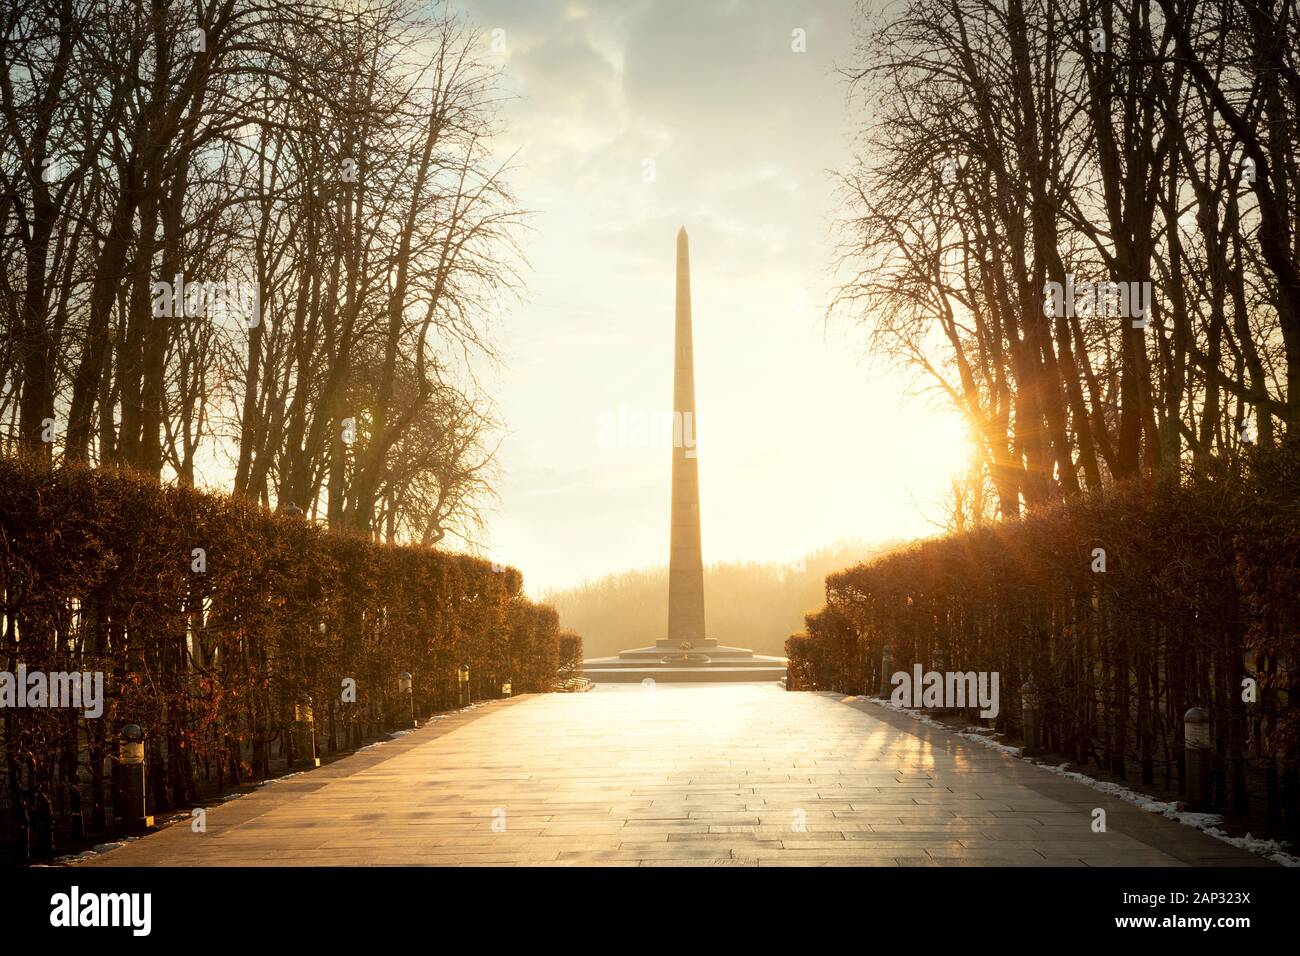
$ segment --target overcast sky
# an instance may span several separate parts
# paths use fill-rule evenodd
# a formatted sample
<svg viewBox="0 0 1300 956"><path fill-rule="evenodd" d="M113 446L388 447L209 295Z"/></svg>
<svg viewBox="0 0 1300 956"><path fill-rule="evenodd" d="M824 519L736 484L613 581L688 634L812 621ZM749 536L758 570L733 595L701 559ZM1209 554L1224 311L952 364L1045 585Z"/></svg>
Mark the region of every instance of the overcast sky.
<svg viewBox="0 0 1300 956"><path fill-rule="evenodd" d="M511 95L500 153L520 150L513 182L522 206L534 211L523 245L530 263L525 302L508 307L497 332L506 361L492 386L508 429L501 450L500 502L490 514L489 553L523 570L530 593L668 560L669 449L611 446L600 426L671 412L675 233L684 224L690 236L704 557L707 564L723 560L787 560L843 538L877 540L931 533L938 499L962 453L955 417L914 394L909 378L863 356L863 334L822 318L834 281L834 222L842 213L831 172L846 167L853 125L861 122L835 69L852 61L856 13L850 0L573 2L461 0L455 5L505 46L500 56ZM804 30L807 52L792 51L794 30ZM640 435L629 431L613 441L636 445Z"/></svg>

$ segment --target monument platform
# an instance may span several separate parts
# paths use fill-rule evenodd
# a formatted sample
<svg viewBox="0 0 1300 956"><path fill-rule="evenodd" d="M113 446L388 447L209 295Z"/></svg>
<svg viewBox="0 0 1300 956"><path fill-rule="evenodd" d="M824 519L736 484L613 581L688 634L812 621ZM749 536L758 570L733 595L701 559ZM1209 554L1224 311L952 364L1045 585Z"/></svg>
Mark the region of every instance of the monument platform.
<svg viewBox="0 0 1300 956"><path fill-rule="evenodd" d="M668 641L660 641L653 646L623 650L616 656L590 659L583 661L583 676L594 682L639 682L649 678L659 682L737 682L778 681L786 676L787 658L756 655L751 649L721 645L714 640L705 639L685 648Z"/></svg>

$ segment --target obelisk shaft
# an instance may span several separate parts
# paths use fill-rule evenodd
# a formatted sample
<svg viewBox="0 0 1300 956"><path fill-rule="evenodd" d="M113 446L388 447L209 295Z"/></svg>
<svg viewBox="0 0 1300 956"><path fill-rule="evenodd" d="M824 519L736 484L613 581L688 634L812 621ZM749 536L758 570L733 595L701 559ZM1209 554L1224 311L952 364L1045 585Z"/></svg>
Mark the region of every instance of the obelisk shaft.
<svg viewBox="0 0 1300 956"><path fill-rule="evenodd" d="M677 237L674 396L674 446L672 450L672 475L668 623L667 640L659 643L675 647L686 641L698 646L705 641L703 570L701 543L698 472L698 461L695 442L696 426L688 239L683 227Z"/></svg>

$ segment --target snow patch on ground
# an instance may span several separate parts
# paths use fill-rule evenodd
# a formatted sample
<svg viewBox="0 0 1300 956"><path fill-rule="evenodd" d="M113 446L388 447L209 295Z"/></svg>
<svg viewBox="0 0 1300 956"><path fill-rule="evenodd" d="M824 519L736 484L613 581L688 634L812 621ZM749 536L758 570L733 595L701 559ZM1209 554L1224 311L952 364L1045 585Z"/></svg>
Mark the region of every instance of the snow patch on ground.
<svg viewBox="0 0 1300 956"><path fill-rule="evenodd" d="M256 784L256 788L260 788L279 783L293 778L300 777L309 771L299 771L266 780Z"/></svg>
<svg viewBox="0 0 1300 956"><path fill-rule="evenodd" d="M1107 781L1100 781L1078 772L1067 769L1068 765L1053 766L1036 762L1043 769L1124 801L1130 804L1201 831L1231 845L1268 858L1284 866L1293 867L1300 866L1300 858L1284 850L1284 845L1276 840L1253 837L1249 832L1243 837L1230 836L1220 828L1224 818L1219 814L1182 810L1174 803L1158 800L1150 796Z"/></svg>
<svg viewBox="0 0 1300 956"><path fill-rule="evenodd" d="M964 730L957 732L957 736L973 741L991 749L999 751L1018 758L1023 756L1022 749L1003 743L995 738L999 736L990 728L971 726Z"/></svg>
<svg viewBox="0 0 1300 956"><path fill-rule="evenodd" d="M105 853L125 846L127 842L133 842L134 838L130 840L116 841L95 845L90 852L97 854Z"/></svg>
<svg viewBox="0 0 1300 956"><path fill-rule="evenodd" d="M375 741L357 749L354 753L362 753L382 746L398 738L414 732L414 729L408 729L390 732L386 739ZM432 721L425 721L427 723Z"/></svg>
<svg viewBox="0 0 1300 956"><path fill-rule="evenodd" d="M958 731L916 710L903 707L881 698L859 697L853 698L905 715L930 727L948 732L1018 758L1026 759L1043 769L1148 811L1201 831L1231 845L1268 858L1286 867L1300 867L1300 857L1286 851L1283 844L1276 840L1257 838L1248 833L1243 837L1230 836L1220 828L1224 818L1219 814L1180 810L1176 804L1158 800L1148 795L1068 769L1068 764L1054 766L1024 757L1022 749L1002 743L993 738L999 735L989 728L971 727Z"/></svg>
<svg viewBox="0 0 1300 956"><path fill-rule="evenodd" d="M123 847L128 842L133 842L140 837L127 837L122 840L95 845L92 849L76 854L70 854L57 857L53 860L53 865L67 865L95 858L100 855Z"/></svg>

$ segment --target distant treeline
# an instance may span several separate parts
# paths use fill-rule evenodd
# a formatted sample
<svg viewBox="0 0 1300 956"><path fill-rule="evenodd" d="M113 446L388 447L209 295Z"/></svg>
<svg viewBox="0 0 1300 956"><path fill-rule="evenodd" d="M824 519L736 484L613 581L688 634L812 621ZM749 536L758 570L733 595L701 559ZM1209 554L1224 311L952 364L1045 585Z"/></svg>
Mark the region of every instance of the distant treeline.
<svg viewBox="0 0 1300 956"><path fill-rule="evenodd" d="M1226 462L1184 476L1183 482L1128 483L976 531L924 542L828 577L826 606L806 620L806 632L787 641L791 688L875 694L892 673L919 664L932 670L1000 672L1003 691L998 727L1017 735L1023 718L1019 689L1026 680L1036 685L1046 749L1124 777L1136 773L1145 784L1183 785L1184 715L1192 706L1207 708L1216 763L1215 803L1243 815L1261 790L1269 828L1300 840L1300 505L1300 454L1293 448Z"/></svg>
<svg viewBox="0 0 1300 956"><path fill-rule="evenodd" d="M717 563L705 569L706 635L725 644L749 647L760 653L781 655L785 637L802 622L804 614L824 603L824 579L828 572L884 552L890 546L848 542L819 550L790 565L775 563ZM583 635L585 653L590 657L608 656L627 648L650 645L666 636L668 581L667 567L614 574L577 588L545 594L544 599L558 610L562 623Z"/></svg>
<svg viewBox="0 0 1300 956"><path fill-rule="evenodd" d="M302 695L312 696L319 747L325 753L348 748L410 716L398 684L403 670L413 675L413 705L418 716L457 706L457 668L468 666L473 699L499 696L506 681L516 693L544 691L583 657L578 635L560 633L556 611L523 598L520 572L475 558L420 547L377 545L363 536L331 532L299 516L275 515L251 502L82 467L53 469L0 459L0 596L4 600L0 666L6 673L103 673L103 716L87 715L83 709L5 706L0 712L0 851L24 860L105 829L113 821L109 766L124 725L143 728L151 811L186 807L202 792L265 777L284 764L289 727Z"/></svg>

